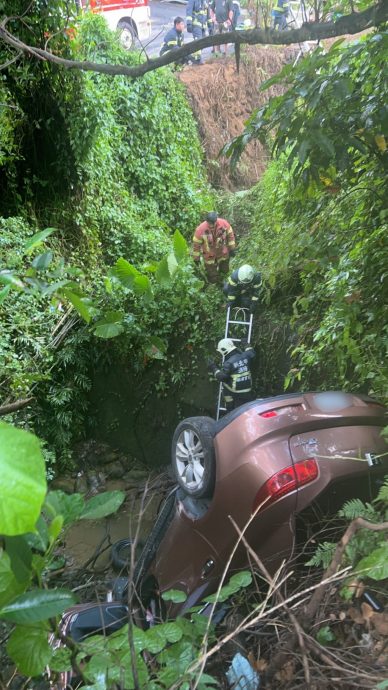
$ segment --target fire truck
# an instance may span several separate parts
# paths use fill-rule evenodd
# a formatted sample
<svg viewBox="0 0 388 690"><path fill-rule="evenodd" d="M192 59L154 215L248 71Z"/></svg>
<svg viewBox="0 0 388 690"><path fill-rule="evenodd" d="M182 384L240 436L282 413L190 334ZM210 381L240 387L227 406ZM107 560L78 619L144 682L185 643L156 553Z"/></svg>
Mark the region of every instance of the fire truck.
<svg viewBox="0 0 388 690"><path fill-rule="evenodd" d="M121 42L124 48L129 49L133 48L136 37L142 41L149 38L151 34L151 24L149 3L148 0L78 0L78 5L82 11L91 11L94 13L101 13L105 18L110 29L114 31L119 31Z"/></svg>

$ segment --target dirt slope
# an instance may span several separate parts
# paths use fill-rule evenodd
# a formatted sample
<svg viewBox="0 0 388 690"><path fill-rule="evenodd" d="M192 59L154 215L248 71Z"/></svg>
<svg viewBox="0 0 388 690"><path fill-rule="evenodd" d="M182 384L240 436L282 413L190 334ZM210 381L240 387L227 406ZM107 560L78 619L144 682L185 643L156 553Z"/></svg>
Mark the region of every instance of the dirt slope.
<svg viewBox="0 0 388 690"><path fill-rule="evenodd" d="M219 151L225 143L242 132L244 124L254 109L266 102L269 97L280 93L279 87L273 87L262 93L258 90L261 83L278 72L286 62L290 60L290 53L281 48L265 47L252 47L244 50L241 57L240 72L237 73L234 57L222 58L214 58L201 66L186 67L177 76L185 84L190 102L198 122L200 134L205 152L210 181L214 187L232 190L249 188L258 180L265 168L268 158L268 153L260 143L256 142L250 144L243 155L236 171L231 172L229 161L223 157L218 158Z"/></svg>

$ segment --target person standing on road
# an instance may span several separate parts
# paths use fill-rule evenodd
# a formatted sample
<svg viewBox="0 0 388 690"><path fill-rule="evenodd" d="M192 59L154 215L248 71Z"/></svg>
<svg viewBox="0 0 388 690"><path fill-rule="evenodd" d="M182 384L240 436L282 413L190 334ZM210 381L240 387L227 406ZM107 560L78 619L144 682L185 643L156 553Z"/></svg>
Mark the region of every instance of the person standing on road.
<svg viewBox="0 0 388 690"><path fill-rule="evenodd" d="M233 271L224 285L223 291L227 299L227 306L236 307L240 307L248 309L252 314L261 295L262 281L261 274L248 264L244 264L239 268Z"/></svg>
<svg viewBox="0 0 388 690"><path fill-rule="evenodd" d="M199 39L205 36L207 29L211 34L212 24L208 0L188 0L186 15L186 20L187 32L192 34L194 40ZM193 62L197 64L204 64L201 55L201 51L193 54Z"/></svg>
<svg viewBox="0 0 388 690"><path fill-rule="evenodd" d="M178 16L174 20L174 26L167 33L164 37L162 46L160 52L160 56L169 51L179 49L183 44L184 38L183 33L185 24L183 18Z"/></svg>
<svg viewBox="0 0 388 690"><path fill-rule="evenodd" d="M212 0L211 7L212 20L215 21L215 26L218 33L226 33L232 30L233 18L234 13L233 6L233 0ZM227 43L224 46L224 54L227 55Z"/></svg>
<svg viewBox="0 0 388 690"><path fill-rule="evenodd" d="M214 377L217 380L223 384L223 395L226 411L228 412L243 404L252 400L252 386L251 361L256 355L254 348L246 343L246 341L240 341L245 350L238 349L232 338L224 338L218 342L217 350L224 358L222 365L219 368L213 360L208 360L208 370Z"/></svg>
<svg viewBox="0 0 388 690"><path fill-rule="evenodd" d="M273 27L275 30L277 29L281 31L287 29L287 17L289 13L289 0L275 0L275 6L273 7L272 14L274 20Z"/></svg>
<svg viewBox="0 0 388 690"><path fill-rule="evenodd" d="M198 265L202 256L207 278L210 283L217 283L219 278L225 277L229 269L229 263L230 257L234 256L236 246L234 233L232 228L228 221L222 218L219 218L217 212L213 211L207 214L205 221L196 228L193 238L193 259Z"/></svg>

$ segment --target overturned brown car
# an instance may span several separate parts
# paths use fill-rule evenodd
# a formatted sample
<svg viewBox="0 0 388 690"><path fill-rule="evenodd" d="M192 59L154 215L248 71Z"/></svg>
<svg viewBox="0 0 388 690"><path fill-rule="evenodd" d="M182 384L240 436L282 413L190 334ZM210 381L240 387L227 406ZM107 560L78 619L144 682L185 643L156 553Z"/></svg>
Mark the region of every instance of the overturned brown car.
<svg viewBox="0 0 388 690"><path fill-rule="evenodd" d="M387 422L385 407L367 396L338 392L320 392L283 395L251 402L229 413L217 422L208 417L195 417L184 420L177 426L172 443L172 465L177 484L164 503L135 567L134 582L137 594L136 602L128 601L128 587L125 579L119 577L113 590L115 602L98 606L78 606L64 617L66 632L77 641L98 630L106 633L125 623L127 607L136 608L136 619L146 626L152 625L158 618L178 616L216 590L231 555L230 571L248 567L247 551L241 542L235 550L239 532L245 529L245 539L270 571L274 572L283 560L289 557L294 546L296 517L314 504L324 506L325 514L334 514L344 501L355 496L368 500L373 498L388 471L388 446L381 433ZM185 604L171 604L165 609L159 594L172 589L182 590L186 596ZM122 544L123 554L130 544Z"/></svg>

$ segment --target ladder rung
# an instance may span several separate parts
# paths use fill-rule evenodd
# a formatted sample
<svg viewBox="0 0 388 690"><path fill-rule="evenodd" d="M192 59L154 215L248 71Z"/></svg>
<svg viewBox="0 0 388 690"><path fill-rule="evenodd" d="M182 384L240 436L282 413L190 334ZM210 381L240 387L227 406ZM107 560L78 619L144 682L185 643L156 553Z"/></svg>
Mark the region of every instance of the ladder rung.
<svg viewBox="0 0 388 690"><path fill-rule="evenodd" d="M228 324L238 324L248 326L250 325L250 321L238 321L230 320L229 319Z"/></svg>

